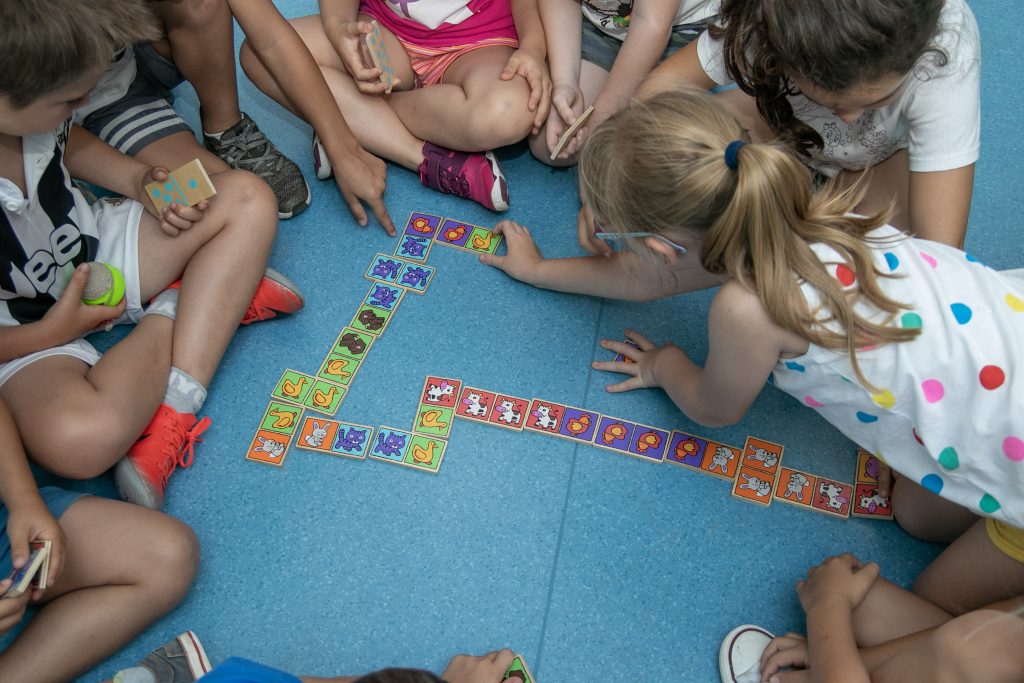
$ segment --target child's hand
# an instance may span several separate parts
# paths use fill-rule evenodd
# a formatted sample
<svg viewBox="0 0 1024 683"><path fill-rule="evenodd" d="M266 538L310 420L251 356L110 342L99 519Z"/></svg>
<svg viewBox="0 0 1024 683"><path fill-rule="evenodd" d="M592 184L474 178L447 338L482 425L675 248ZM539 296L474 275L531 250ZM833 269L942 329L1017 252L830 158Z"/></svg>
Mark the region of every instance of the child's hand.
<svg viewBox="0 0 1024 683"><path fill-rule="evenodd" d="M331 159L331 165L335 172L335 180L344 199L360 226L367 226L367 215L362 203L368 204L378 221L389 235L393 236L397 233L393 222L388 213L383 201L383 195L386 188L386 164L380 159L367 151L357 144L355 149L338 160Z"/></svg>
<svg viewBox="0 0 1024 683"><path fill-rule="evenodd" d="M16 598L0 599L0 635L4 634L19 624L23 617L31 596L31 592L27 591ZM11 579L5 578L0 584L0 594L4 593L11 586Z"/></svg>
<svg viewBox="0 0 1024 683"><path fill-rule="evenodd" d="M554 150L563 133L576 119L583 111L585 107L584 96L577 82L561 81L553 85L551 101L551 110L547 118L545 141L549 153ZM579 128L557 157L559 159L567 159L575 155L582 146L587 134L587 125Z"/></svg>
<svg viewBox="0 0 1024 683"><path fill-rule="evenodd" d="M7 532L11 547L12 564L14 568L21 568L30 556L29 542L48 539L51 543L47 584L44 588L52 587L59 577L63 567L65 538L63 530L37 494L22 501L13 503L9 507L10 513L7 526ZM40 599L44 593L42 588L30 592L34 601Z"/></svg>
<svg viewBox="0 0 1024 683"><path fill-rule="evenodd" d="M126 297L117 306L87 305L81 301L83 290L88 280L89 265L81 264L75 270L60 298L45 314L40 322L49 328L48 338L52 340L51 346L57 346L78 338L110 321L115 320L123 314L126 304Z"/></svg>
<svg viewBox="0 0 1024 683"><path fill-rule="evenodd" d="M530 283L530 277L534 269L544 260L543 256L526 227L512 221L504 220L495 225L491 232L504 235L507 253L503 256L492 254L481 254L479 258L480 262L497 268L515 279Z"/></svg>
<svg viewBox="0 0 1024 683"><path fill-rule="evenodd" d="M807 579L797 583L796 590L802 606L806 612L821 606L837 607L851 611L861 603L879 575L879 566L875 563L863 564L851 554L847 553L842 555L830 557L819 565L809 570Z"/></svg>
<svg viewBox="0 0 1024 683"><path fill-rule="evenodd" d="M366 94L383 94L388 87L380 78L382 72L380 68L371 65L364 56L365 35L372 31L371 22L356 21L354 22L340 22L331 26L328 36L348 72L352 77L359 91ZM397 76L394 80L394 88L401 84Z"/></svg>
<svg viewBox="0 0 1024 683"><path fill-rule="evenodd" d="M528 82L531 92L528 104L529 110L535 112L532 128L533 134L537 134L547 118L551 100L552 83L543 58L539 58L530 51L519 49L514 52L500 75L501 80L510 80L517 75L524 77Z"/></svg>
<svg viewBox="0 0 1024 683"><path fill-rule="evenodd" d="M589 253L610 257L613 253L612 247L604 240L596 237L596 227L594 222L592 213L588 205L584 203L581 208L578 214L578 238L580 246Z"/></svg>
<svg viewBox="0 0 1024 683"><path fill-rule="evenodd" d="M442 678L449 683L500 683L504 680L504 674L515 658L515 654L509 648L479 656L458 655L453 658L443 673Z"/></svg>
<svg viewBox="0 0 1024 683"><path fill-rule="evenodd" d="M157 211L145 188L151 182L165 182L169 176L169 171L163 166L153 166L145 171L140 180L137 200L141 202L148 212L160 220L160 228L166 234L173 237L178 235L183 230L187 230L196 222L202 219L203 213L209 205L209 200L203 200L194 206L190 207L175 203L168 205L161 212Z"/></svg>
<svg viewBox="0 0 1024 683"><path fill-rule="evenodd" d="M635 343L636 347L623 342L605 339L600 342L602 347L617 354L621 354L632 361L593 361L592 367L598 370L621 373L629 376L626 380L606 387L607 391L615 393L637 389L663 386L659 373L680 359L685 360L687 355L679 348L670 342L661 347L657 347L647 338L634 330L626 329L625 336Z"/></svg>
<svg viewBox="0 0 1024 683"><path fill-rule="evenodd" d="M807 669L809 665L809 652L806 636L790 632L783 636L774 638L767 646L762 654L760 662L761 679L762 683L768 683L782 668L791 667L799 669ZM776 675L775 680L779 680Z"/></svg>

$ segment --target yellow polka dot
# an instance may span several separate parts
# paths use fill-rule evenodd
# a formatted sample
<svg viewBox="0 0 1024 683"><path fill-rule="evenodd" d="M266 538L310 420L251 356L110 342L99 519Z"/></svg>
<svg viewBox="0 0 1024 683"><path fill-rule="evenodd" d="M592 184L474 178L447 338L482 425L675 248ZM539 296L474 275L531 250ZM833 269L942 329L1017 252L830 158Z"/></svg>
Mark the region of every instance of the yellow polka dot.
<svg viewBox="0 0 1024 683"><path fill-rule="evenodd" d="M882 391L873 395L872 400L878 405L883 408L888 409L894 406L896 401L892 392L887 389L883 389Z"/></svg>
<svg viewBox="0 0 1024 683"><path fill-rule="evenodd" d="M1008 293L1005 298L1006 303L1008 304L1011 309L1017 312L1024 312L1024 300L1021 299L1013 295Z"/></svg>

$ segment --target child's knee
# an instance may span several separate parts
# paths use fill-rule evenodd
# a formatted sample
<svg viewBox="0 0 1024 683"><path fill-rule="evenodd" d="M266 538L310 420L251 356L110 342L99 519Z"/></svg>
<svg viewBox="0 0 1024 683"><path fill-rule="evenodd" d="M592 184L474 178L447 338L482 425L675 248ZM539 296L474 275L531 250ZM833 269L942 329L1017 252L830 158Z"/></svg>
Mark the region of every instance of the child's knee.
<svg viewBox="0 0 1024 683"><path fill-rule="evenodd" d="M531 132L533 113L527 109L529 91L506 83L505 87L494 87L479 103L475 109L467 131L472 141L471 146L480 150L488 150L516 143L525 138Z"/></svg>
<svg viewBox="0 0 1024 683"><path fill-rule="evenodd" d="M243 222L247 231L261 230L269 233L271 237L276 233L278 223L276 199L269 185L253 173L241 170L231 170L216 175L215 181L218 191L218 195L228 207L228 218Z"/></svg>
<svg viewBox="0 0 1024 683"><path fill-rule="evenodd" d="M982 679L989 680L1015 680L1024 664L1024 621L1019 616L995 610L978 610L956 618L940 626L932 635L932 645L935 655L940 661L945 660L941 668L951 672L961 672L964 680Z"/></svg>
<svg viewBox="0 0 1024 683"><path fill-rule="evenodd" d="M173 603L179 601L188 591L198 568L200 557L200 546L197 536L191 528L182 522L168 516L164 516L158 528L150 537L151 541L147 554L148 560L144 579L165 594L165 599Z"/></svg>
<svg viewBox="0 0 1024 683"><path fill-rule="evenodd" d="M45 437L37 441L33 439L32 455L39 464L53 473L66 478L79 480L90 479L102 475L123 456L136 436L126 433L122 419L112 411L99 407L89 412L63 416L48 428Z"/></svg>

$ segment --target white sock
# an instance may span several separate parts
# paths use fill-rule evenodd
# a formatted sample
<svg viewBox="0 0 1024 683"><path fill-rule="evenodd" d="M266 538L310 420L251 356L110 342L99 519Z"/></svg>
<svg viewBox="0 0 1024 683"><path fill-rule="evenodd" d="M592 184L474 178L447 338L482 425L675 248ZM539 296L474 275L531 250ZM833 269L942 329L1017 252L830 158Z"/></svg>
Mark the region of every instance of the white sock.
<svg viewBox="0 0 1024 683"><path fill-rule="evenodd" d="M155 297L145 311L144 316L152 314L161 315L169 318L172 320L176 320L176 311L179 295L179 288L167 288Z"/></svg>
<svg viewBox="0 0 1024 683"><path fill-rule="evenodd" d="M143 667L137 666L122 670L116 673L113 679L113 683L158 683L156 678L152 671Z"/></svg>
<svg viewBox="0 0 1024 683"><path fill-rule="evenodd" d="M179 413L195 415L202 407L207 395L207 390L198 380L176 367L172 366L163 402Z"/></svg>

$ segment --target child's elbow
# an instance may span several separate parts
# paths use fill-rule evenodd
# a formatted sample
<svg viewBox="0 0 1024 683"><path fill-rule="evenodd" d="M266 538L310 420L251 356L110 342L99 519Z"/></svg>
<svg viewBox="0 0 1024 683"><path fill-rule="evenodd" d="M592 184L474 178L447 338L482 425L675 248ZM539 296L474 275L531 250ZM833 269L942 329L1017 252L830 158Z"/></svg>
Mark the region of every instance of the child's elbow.
<svg viewBox="0 0 1024 683"><path fill-rule="evenodd" d="M731 426L738 423L744 415L746 411L735 411L727 410L711 411L704 409L691 412L684 411L690 419L705 427L712 428L719 428Z"/></svg>

